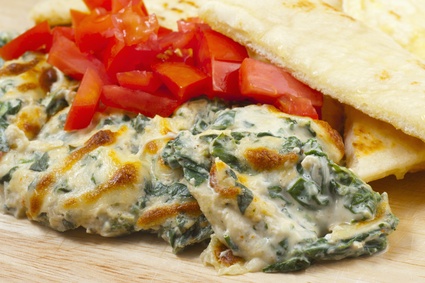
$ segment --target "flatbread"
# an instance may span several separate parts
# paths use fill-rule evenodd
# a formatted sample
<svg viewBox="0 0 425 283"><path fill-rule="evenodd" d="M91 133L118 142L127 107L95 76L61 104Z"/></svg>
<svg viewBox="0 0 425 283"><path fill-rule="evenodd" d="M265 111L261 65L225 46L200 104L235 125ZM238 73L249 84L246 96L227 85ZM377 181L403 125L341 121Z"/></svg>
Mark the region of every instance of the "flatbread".
<svg viewBox="0 0 425 283"><path fill-rule="evenodd" d="M30 16L35 23L39 23L47 20L51 26L59 25L66 25L71 23L71 18L69 12L71 9L84 12L89 12L86 6L82 0L43 0L38 3L34 6L30 12Z"/></svg>
<svg viewBox="0 0 425 283"><path fill-rule="evenodd" d="M425 159L424 150L425 144L419 140L396 130L393 126L371 118L362 113L347 106L344 142L346 149L347 166L365 180L370 181L392 175L399 179L403 178L407 172L413 172L424 169ZM425 2L416 0L344 0L341 8L343 12L355 18L373 28L388 34L399 44L418 57L425 59L425 22L423 16L425 12Z"/></svg>
<svg viewBox="0 0 425 283"><path fill-rule="evenodd" d="M409 51L425 60L425 22L424 18L425 10L425 2L421 0L343 0L342 9L345 13L373 28L380 30L391 36L398 43Z"/></svg>
<svg viewBox="0 0 425 283"><path fill-rule="evenodd" d="M414 137L406 135L389 124L372 118L357 110L350 107L346 107L346 120L344 138L346 157L346 166L356 173L359 177L368 182L382 178L393 174L398 179L403 179L406 173L418 171L425 169L425 144L420 140Z"/></svg>
<svg viewBox="0 0 425 283"><path fill-rule="evenodd" d="M408 134L425 140L425 125L423 121L425 113L425 64L386 35L369 27L337 10L333 7L320 1L296 0L285 1L273 0L258 1L227 0L223 1L211 0L201 6L200 17L215 29L241 43L278 65L285 68L301 81L322 92L375 118L391 124Z"/></svg>

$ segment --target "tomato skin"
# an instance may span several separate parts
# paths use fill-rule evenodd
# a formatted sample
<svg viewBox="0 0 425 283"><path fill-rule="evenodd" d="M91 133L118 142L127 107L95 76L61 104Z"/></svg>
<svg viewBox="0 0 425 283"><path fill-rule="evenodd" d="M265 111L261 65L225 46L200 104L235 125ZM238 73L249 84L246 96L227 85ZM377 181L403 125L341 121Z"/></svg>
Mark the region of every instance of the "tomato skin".
<svg viewBox="0 0 425 283"><path fill-rule="evenodd" d="M159 25L155 15L148 15L145 7L143 1L129 0L114 0L106 5L98 4L94 3L89 14L85 14L77 11L71 11L72 20L75 31L75 40L80 50L86 52L94 54L99 58L103 55L103 51L118 42L122 42L128 46L146 41L158 32Z"/></svg>
<svg viewBox="0 0 425 283"><path fill-rule="evenodd" d="M241 64L240 62L231 62L215 60L212 60L212 75L211 73L212 81L212 90L215 95L219 97L231 100L238 100L242 98L239 88L239 71Z"/></svg>
<svg viewBox="0 0 425 283"><path fill-rule="evenodd" d="M125 8L118 13L112 14L111 18L114 26L116 27L116 33L118 33L119 39L123 38L122 39L128 46L140 43L145 42L151 37L157 35L159 28L159 24L155 14L145 15L143 11L137 8L137 6L130 6Z"/></svg>
<svg viewBox="0 0 425 283"><path fill-rule="evenodd" d="M112 12L115 13L119 12L123 9L129 6L132 6L138 10L138 12L146 16L149 15L149 14L143 0L112 0Z"/></svg>
<svg viewBox="0 0 425 283"><path fill-rule="evenodd" d="M161 53L156 56L161 61L165 61L184 62L189 65L194 65L194 51L197 47L197 43L196 36L194 31L180 32L182 31L173 31L166 34L163 34L158 37L158 42Z"/></svg>
<svg viewBox="0 0 425 283"><path fill-rule="evenodd" d="M116 74L119 85L130 89L134 89L141 90L146 92L153 93L157 91L162 84L162 80L151 71L145 71L133 70L135 71L123 72Z"/></svg>
<svg viewBox="0 0 425 283"><path fill-rule="evenodd" d="M99 102L103 84L102 80L95 69L88 68L84 75L77 92L68 114L64 127L65 131L71 131L86 128L90 124L93 117L97 109Z"/></svg>
<svg viewBox="0 0 425 283"><path fill-rule="evenodd" d="M190 17L183 20L178 20L177 23L178 31L182 32L186 32L193 31L199 33L200 36L202 32L206 30L211 30L211 27L207 24L203 23L201 19L197 17Z"/></svg>
<svg viewBox="0 0 425 283"><path fill-rule="evenodd" d="M310 100L314 106L320 107L323 103L323 95L319 92L309 87L296 79L291 75L282 69L274 65L262 62L252 58L247 58L242 62L239 74L241 93L246 96L254 98L261 102L272 103L282 95L287 94L298 97L304 97Z"/></svg>
<svg viewBox="0 0 425 283"><path fill-rule="evenodd" d="M148 117L153 117L156 115L167 117L173 113L177 107L181 105L181 101L166 95L155 95L139 90L134 90L115 85L105 85L103 88L101 98L102 103L110 107L118 108L137 113L140 113Z"/></svg>
<svg viewBox="0 0 425 283"><path fill-rule="evenodd" d="M319 119L319 115L317 111L310 100L304 97L298 97L287 94L281 96L275 101L274 106L283 112L293 115L309 117L315 119Z"/></svg>
<svg viewBox="0 0 425 283"><path fill-rule="evenodd" d="M75 32L73 28L64 26L57 26L52 29L52 45L54 40L56 36L62 36L72 41L74 41L75 36Z"/></svg>
<svg viewBox="0 0 425 283"><path fill-rule="evenodd" d="M250 58L246 58L242 63L239 72L239 82L241 95L252 98L259 102L273 104L283 112L295 115L304 116L308 116L315 119L319 117L317 109L321 108L323 96L318 92L303 84L279 67Z"/></svg>
<svg viewBox="0 0 425 283"><path fill-rule="evenodd" d="M36 25L30 29L21 34L0 48L0 56L5 60L10 60L15 59L19 57L28 51L36 51L43 47L47 47L50 46L52 39L51 31L48 22L44 21Z"/></svg>
<svg viewBox="0 0 425 283"><path fill-rule="evenodd" d="M75 33L75 41L80 50L83 52L93 53L93 54L102 50L106 47L113 38L115 34L115 28L113 27L111 15L104 10L96 9L89 14L84 17L81 15L74 16L78 19L74 19L73 26Z"/></svg>
<svg viewBox="0 0 425 283"><path fill-rule="evenodd" d="M198 69L192 66L186 64L182 62L165 62L163 63L155 64L152 68L154 72L158 74L162 81L178 100L185 100L189 99L206 92L206 90L209 90L210 78L206 74L202 72Z"/></svg>
<svg viewBox="0 0 425 283"><path fill-rule="evenodd" d="M242 62L248 55L246 48L238 43L227 37L215 31L211 30L201 30L200 33L199 47L197 55L197 62L199 67L207 74L211 74L211 63L213 59L221 61Z"/></svg>
<svg viewBox="0 0 425 283"><path fill-rule="evenodd" d="M159 46L161 50L165 50L169 48L173 49L177 49L177 48L181 49L190 48L195 48L196 44L195 36L195 32L191 31L185 32L173 31L161 36L158 38Z"/></svg>
<svg viewBox="0 0 425 283"><path fill-rule="evenodd" d="M53 30L53 42L48 57L47 62L53 65L66 74L77 80L81 80L88 68L96 69L103 81L108 81L104 68L101 62L89 54L82 53L79 49L77 45L64 34L61 29Z"/></svg>
<svg viewBox="0 0 425 283"><path fill-rule="evenodd" d="M211 30L204 30L203 33L203 38L201 41L201 45L203 41L206 45L205 46L208 50L212 58L223 61L240 62L248 57L247 51L245 47L229 38L215 31Z"/></svg>
<svg viewBox="0 0 425 283"><path fill-rule="evenodd" d="M74 27L78 26L81 22L85 20L85 18L89 16L89 14L81 11L71 9L70 12L71 19L71 23L72 27Z"/></svg>
<svg viewBox="0 0 425 283"><path fill-rule="evenodd" d="M254 98L262 102L272 103L283 94L281 89L285 90L285 82L282 82L282 75L280 69L274 66L251 58L247 58L242 62L239 73L239 78L240 90L243 95ZM282 84L282 87L279 87L278 84Z"/></svg>
<svg viewBox="0 0 425 283"><path fill-rule="evenodd" d="M110 49L107 49L104 56L104 64L108 73L110 77L115 77L116 73L129 71L141 69L149 70L151 65L159 61L156 55L158 54L159 50L156 42L152 42L148 41L148 42L130 46L126 46L123 42L121 46L119 42L114 44L113 44Z"/></svg>
<svg viewBox="0 0 425 283"><path fill-rule="evenodd" d="M112 2L114 1L108 0L83 0L86 5L89 9L90 10L92 10L96 8L101 7L109 11L112 9Z"/></svg>
<svg viewBox="0 0 425 283"><path fill-rule="evenodd" d="M54 34L54 38L52 46L48 57L47 62L53 65L66 74L78 80L82 79L83 75L91 63L87 55L83 54L78 48L76 44L71 40L64 36Z"/></svg>

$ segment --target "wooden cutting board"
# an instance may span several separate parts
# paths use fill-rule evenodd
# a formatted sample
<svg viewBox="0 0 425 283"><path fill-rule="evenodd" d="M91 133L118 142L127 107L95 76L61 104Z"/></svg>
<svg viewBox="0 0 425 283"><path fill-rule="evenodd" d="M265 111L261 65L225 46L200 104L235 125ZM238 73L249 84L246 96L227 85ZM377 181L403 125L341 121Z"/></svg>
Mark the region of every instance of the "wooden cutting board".
<svg viewBox="0 0 425 283"><path fill-rule="evenodd" d="M372 183L373 188L380 192L388 192L393 212L401 219L397 231L390 236L390 246L387 252L368 257L317 264L305 271L289 274L271 274L257 273L240 276L217 276L213 268L203 266L198 258L203 247L194 247L178 256L173 254L167 244L154 236L139 233L126 237L110 239L88 234L81 230L59 233L24 219L18 219L0 213L0 282L147 282L296 282L425 282L425 172L407 175L404 180L398 181L391 177ZM30 0L9 1L0 0L0 30L12 30L21 31L31 26L28 11L38 1Z"/></svg>

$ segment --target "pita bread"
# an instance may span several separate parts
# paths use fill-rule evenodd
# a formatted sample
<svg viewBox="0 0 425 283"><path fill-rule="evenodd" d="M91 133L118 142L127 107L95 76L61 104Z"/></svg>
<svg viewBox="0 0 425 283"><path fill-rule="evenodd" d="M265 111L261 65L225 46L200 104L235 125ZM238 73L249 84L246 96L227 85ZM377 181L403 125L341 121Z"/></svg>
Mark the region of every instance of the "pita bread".
<svg viewBox="0 0 425 283"><path fill-rule="evenodd" d="M145 4L149 12L157 14L160 24L171 29L176 29L176 21L180 19L197 16L198 4L204 1L200 0L192 0L188 1L176 0L144 0ZM47 19L51 25L63 25L70 24L71 20L69 12L70 9L78 10L83 12L88 11L87 8L82 0L44 0L34 7L31 13L32 19L36 22L41 22Z"/></svg>
<svg viewBox="0 0 425 283"><path fill-rule="evenodd" d="M37 23L39 23L47 20L50 25L65 25L71 23L70 13L69 12L71 9L85 12L89 10L87 8L82 0L44 0L39 3L33 7L30 13L31 18Z"/></svg>
<svg viewBox="0 0 425 283"><path fill-rule="evenodd" d="M211 0L201 5L200 16L215 29L241 43L278 65L287 69L296 77L305 83L342 102L360 110L370 116L387 122L406 133L425 140L425 64L385 34L370 28L337 10L331 6L320 1L294 0L283 1L275 0L256 1L228 0L223 1Z"/></svg>
<svg viewBox="0 0 425 283"><path fill-rule="evenodd" d="M397 130L391 125L375 120L356 110L350 108L346 110L345 141L347 166L355 172L366 181L371 181L391 175L395 175L399 179L403 178L406 173L425 169L424 143ZM344 12L370 26L388 34L399 44L414 54L425 60L425 22L422 17L425 12L425 2L414 0L377 0L373 1L361 0L344 0L342 7Z"/></svg>
<svg viewBox="0 0 425 283"><path fill-rule="evenodd" d="M366 182L376 180L391 175L395 175L397 179L402 179L407 172L412 172L425 169L425 148L424 144L421 140L407 135L396 129L390 124L374 119L350 107L346 108L347 117L344 136L346 147L346 158L347 166Z"/></svg>
<svg viewBox="0 0 425 283"><path fill-rule="evenodd" d="M424 18L425 10L425 2L422 0L376 0L372 1L368 0L344 0L342 6L343 12L370 26L386 33L392 37L395 41L414 54L418 55L420 58L425 59L425 22Z"/></svg>

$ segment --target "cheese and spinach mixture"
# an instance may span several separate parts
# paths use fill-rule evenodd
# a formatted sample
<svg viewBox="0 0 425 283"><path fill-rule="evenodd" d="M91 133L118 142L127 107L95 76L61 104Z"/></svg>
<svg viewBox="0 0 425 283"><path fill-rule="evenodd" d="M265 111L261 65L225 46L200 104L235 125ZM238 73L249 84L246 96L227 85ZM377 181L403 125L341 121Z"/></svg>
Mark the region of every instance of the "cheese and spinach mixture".
<svg viewBox="0 0 425 283"><path fill-rule="evenodd" d="M204 263L213 265L222 274L236 274L252 271L287 272L306 268L315 261L332 260L371 254L384 250L387 245L387 236L396 228L398 220L389 209L387 195L374 192L369 186L339 164L343 157L343 146L339 136L324 122L287 115L265 105L230 106L226 102L201 98L186 103L171 117L147 117L112 109L97 114L91 126L81 131L65 132L63 126L78 84L47 64L45 55L28 53L18 60L3 62L0 71L0 199L2 208L5 213L39 222L61 232L82 226L88 232L110 237L141 231L155 233L169 243L176 253L193 244L209 241L208 247L201 256Z"/></svg>

